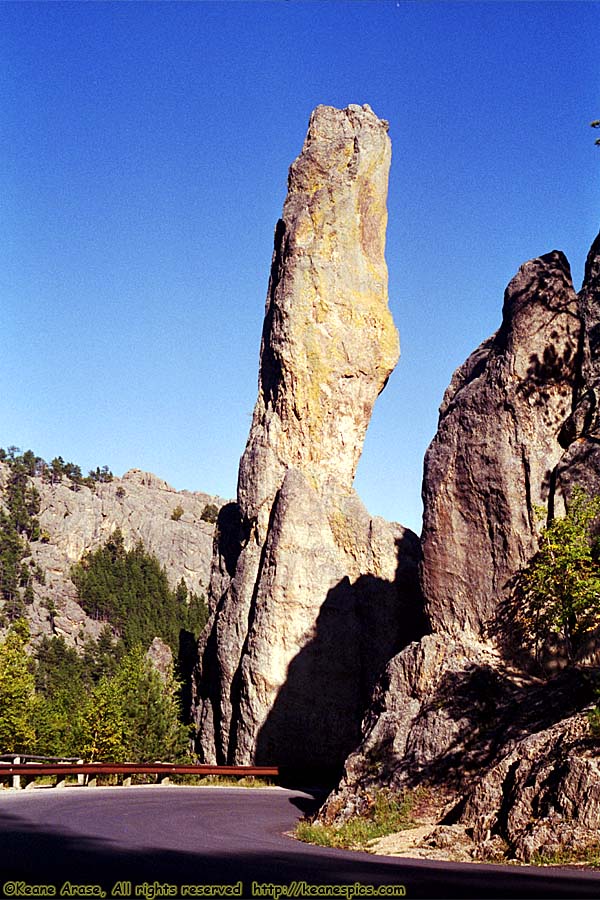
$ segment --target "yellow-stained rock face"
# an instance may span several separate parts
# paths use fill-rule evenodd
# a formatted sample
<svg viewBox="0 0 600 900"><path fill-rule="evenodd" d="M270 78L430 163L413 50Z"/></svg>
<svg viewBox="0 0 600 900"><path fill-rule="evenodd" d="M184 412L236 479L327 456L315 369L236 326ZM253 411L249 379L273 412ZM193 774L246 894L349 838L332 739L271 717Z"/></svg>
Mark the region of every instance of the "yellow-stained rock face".
<svg viewBox="0 0 600 900"><path fill-rule="evenodd" d="M340 488L350 490L375 401L399 358L398 336L388 307L386 262L384 254L387 219L386 199L391 150L386 123L378 119L369 107L350 106L343 111L321 105L313 113L302 153L289 169L289 192L277 230L261 357L260 390L248 443L241 466L239 500L245 517L257 520L262 533L267 524L263 513L273 500L273 480L264 476L265 432L282 474L289 464L299 467L317 486L333 479Z"/></svg>
<svg viewBox="0 0 600 900"><path fill-rule="evenodd" d="M388 306L385 248L387 182L391 153L386 124L367 106L339 110L323 106L314 111L302 152L290 168L288 194L276 232L261 351L259 392L247 445L240 464L237 503L219 523L210 592L212 618L201 642L196 685L197 748L204 761L273 762L287 766L338 767L359 739L361 722L372 687L394 651L420 634L420 597L417 586L418 538L406 529L370 516L351 488L373 406L399 357L398 336Z"/></svg>

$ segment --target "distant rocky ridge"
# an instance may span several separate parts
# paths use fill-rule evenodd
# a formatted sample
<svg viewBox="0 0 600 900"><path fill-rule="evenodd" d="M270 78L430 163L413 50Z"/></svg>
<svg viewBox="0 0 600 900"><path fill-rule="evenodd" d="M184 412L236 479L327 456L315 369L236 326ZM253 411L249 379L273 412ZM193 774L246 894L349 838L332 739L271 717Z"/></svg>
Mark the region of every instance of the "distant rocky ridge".
<svg viewBox="0 0 600 900"><path fill-rule="evenodd" d="M259 391L248 442L240 464L237 503L223 509L218 525L209 596L211 618L200 643L200 660L196 680L196 714L199 752L206 761L322 767L339 766L358 739L360 722L376 680L389 658L421 631L421 613L416 575L419 556L418 538L406 528L369 515L351 487L373 406L398 359L398 338L387 304L387 270L384 256L387 184L391 148L386 125L368 106L351 106L344 110L318 106L312 115L302 153L290 168L287 199L276 232L261 351Z"/></svg>
<svg viewBox="0 0 600 900"><path fill-rule="evenodd" d="M121 478L97 484L94 490L73 484L66 478L53 485L39 477L32 478L41 498L41 508L38 516L43 539L30 543L32 556L44 572L45 584L34 583L35 601L27 610L34 640L44 634L62 635L70 645L79 645L88 637L96 638L105 624L88 617L77 601L77 593L68 573L87 551L100 548L117 528L123 533L126 549L131 549L139 540L164 566L172 588L183 578L189 589L199 594L205 594L208 585L214 528L214 524L201 518L207 505L223 506L223 499L199 492L177 491L158 476L133 468ZM5 482L8 467L0 462L0 488ZM58 612L51 616L44 601L50 598ZM183 512L172 517L178 506Z"/></svg>

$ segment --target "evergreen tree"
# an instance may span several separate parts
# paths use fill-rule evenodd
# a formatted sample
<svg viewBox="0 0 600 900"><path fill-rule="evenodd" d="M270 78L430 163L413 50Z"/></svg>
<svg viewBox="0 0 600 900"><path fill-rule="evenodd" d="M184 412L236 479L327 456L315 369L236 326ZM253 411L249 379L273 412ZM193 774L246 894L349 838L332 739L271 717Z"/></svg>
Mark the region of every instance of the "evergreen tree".
<svg viewBox="0 0 600 900"><path fill-rule="evenodd" d="M4 491L4 509L0 509L0 598L5 601L4 610L9 621L14 621L24 614L25 604L33 602L33 577L41 577L34 568L23 566L21 561L30 553L28 540L38 540L40 533L39 523L36 517L40 507L40 495L30 480L30 472L35 471L36 459L31 450L18 457L18 448L10 447L6 456L9 472Z"/></svg>
<svg viewBox="0 0 600 900"><path fill-rule="evenodd" d="M187 586L183 577L178 584L175 594L178 609L183 612L182 618L184 630L192 633L197 639L203 630L208 620L208 609L204 597L198 595L194 592L188 590Z"/></svg>
<svg viewBox="0 0 600 900"><path fill-rule="evenodd" d="M207 504L204 508L200 518L204 521L214 524L216 523L218 518L219 508L214 504Z"/></svg>
<svg viewBox="0 0 600 900"><path fill-rule="evenodd" d="M83 660L73 648L67 646L62 637L44 637L38 645L36 655L37 663L35 672L36 704L34 719L38 750L42 755L59 756L74 756L80 753L81 746L82 710L86 704L90 688Z"/></svg>
<svg viewBox="0 0 600 900"><path fill-rule="evenodd" d="M103 628L96 642L91 637L84 643L82 662L86 680L90 686L96 683L103 677L112 677L115 673L120 662L125 652L123 641L114 639L109 625Z"/></svg>
<svg viewBox="0 0 600 900"><path fill-rule="evenodd" d="M119 686L125 723L124 732L128 757L139 762L150 761L174 761L184 758L188 752L189 730L181 724L179 705L179 686L171 672L164 680L150 663L138 644L123 659L115 676Z"/></svg>
<svg viewBox="0 0 600 900"><path fill-rule="evenodd" d="M62 636L56 636L50 637L44 636L37 646L36 657L35 683L37 692L48 699L63 691L71 691L77 695L86 690L86 667L82 658L73 647L69 647Z"/></svg>
<svg viewBox="0 0 600 900"><path fill-rule="evenodd" d="M84 646L83 655L79 655L74 648L68 647L62 637L43 638L37 648L37 662L35 677L37 702L33 720L36 732L39 751L45 755L81 755L83 745L89 740L89 728L85 723L90 714L90 703L96 687L102 680L109 681L113 678L123 654L122 644L113 640L109 627L100 634L98 641L88 640Z"/></svg>
<svg viewBox="0 0 600 900"><path fill-rule="evenodd" d="M146 551L141 541L131 550L126 550L122 533L117 529L104 546L85 555L79 564L73 568L71 577L78 590L79 602L88 614L101 620L110 621L119 632L128 650L138 643L147 647L155 636L161 637L177 655L180 630L191 624L198 630L205 622L206 610L203 600L188 592L184 582L173 592L170 588L166 573L156 558Z"/></svg>
<svg viewBox="0 0 600 900"><path fill-rule="evenodd" d="M26 544L18 534L10 517L4 510L0 509L0 595L5 602L5 611L10 621L14 621L20 617L24 611L20 590L21 566L21 561L27 551Z"/></svg>
<svg viewBox="0 0 600 900"><path fill-rule="evenodd" d="M136 646L123 657L113 677L103 676L91 691L78 724L80 745L84 756L88 761L133 761L137 762L174 761L184 758L188 752L189 731L179 722L179 686L171 674L163 680L145 657L141 647Z"/></svg>

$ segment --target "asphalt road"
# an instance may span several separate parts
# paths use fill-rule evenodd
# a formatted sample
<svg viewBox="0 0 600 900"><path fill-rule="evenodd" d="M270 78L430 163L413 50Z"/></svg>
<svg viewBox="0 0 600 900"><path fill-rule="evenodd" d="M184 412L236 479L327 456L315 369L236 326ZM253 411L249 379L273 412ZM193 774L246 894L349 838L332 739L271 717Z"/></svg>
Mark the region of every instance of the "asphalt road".
<svg viewBox="0 0 600 900"><path fill-rule="evenodd" d="M263 885L290 886L295 897L318 896L302 884L327 886L331 897L334 886L359 884L363 886L405 885L407 898L569 898L600 897L600 875L571 870L405 860L307 846L286 835L313 800L307 793L278 789L193 788L161 786L134 788L80 788L48 789L0 794L0 896L32 896L33 885L46 885L55 890L55 896L86 896L76 885L85 885L88 897L96 884L107 896L156 897L204 896L205 885L231 885L244 899L261 895L252 882L259 885L263 896L277 896L276 889L265 893Z"/></svg>

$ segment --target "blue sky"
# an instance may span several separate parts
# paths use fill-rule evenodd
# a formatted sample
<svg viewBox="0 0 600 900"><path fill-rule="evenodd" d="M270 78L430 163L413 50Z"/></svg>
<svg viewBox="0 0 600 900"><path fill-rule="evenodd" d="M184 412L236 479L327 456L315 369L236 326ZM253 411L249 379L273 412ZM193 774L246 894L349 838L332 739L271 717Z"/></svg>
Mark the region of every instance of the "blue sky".
<svg viewBox="0 0 600 900"><path fill-rule="evenodd" d="M401 336L402 359L377 404L355 484L370 511L420 529L420 489L423 454L435 431L439 404L454 369L500 324L503 290L521 262L556 248L567 252L578 288L586 254L599 226L600 153L588 122L600 116L600 4L572 2L463 3L363 2L290 2L0 3L0 159L3 185L0 200L0 375L2 386L0 446L15 444L50 459L59 454L86 469L107 464L118 475L133 466L153 471L177 487L232 496L256 396L259 345L275 224L285 198L287 169L301 148L310 112L317 104L369 103L378 115L389 120L393 146L387 250L391 308Z"/></svg>

